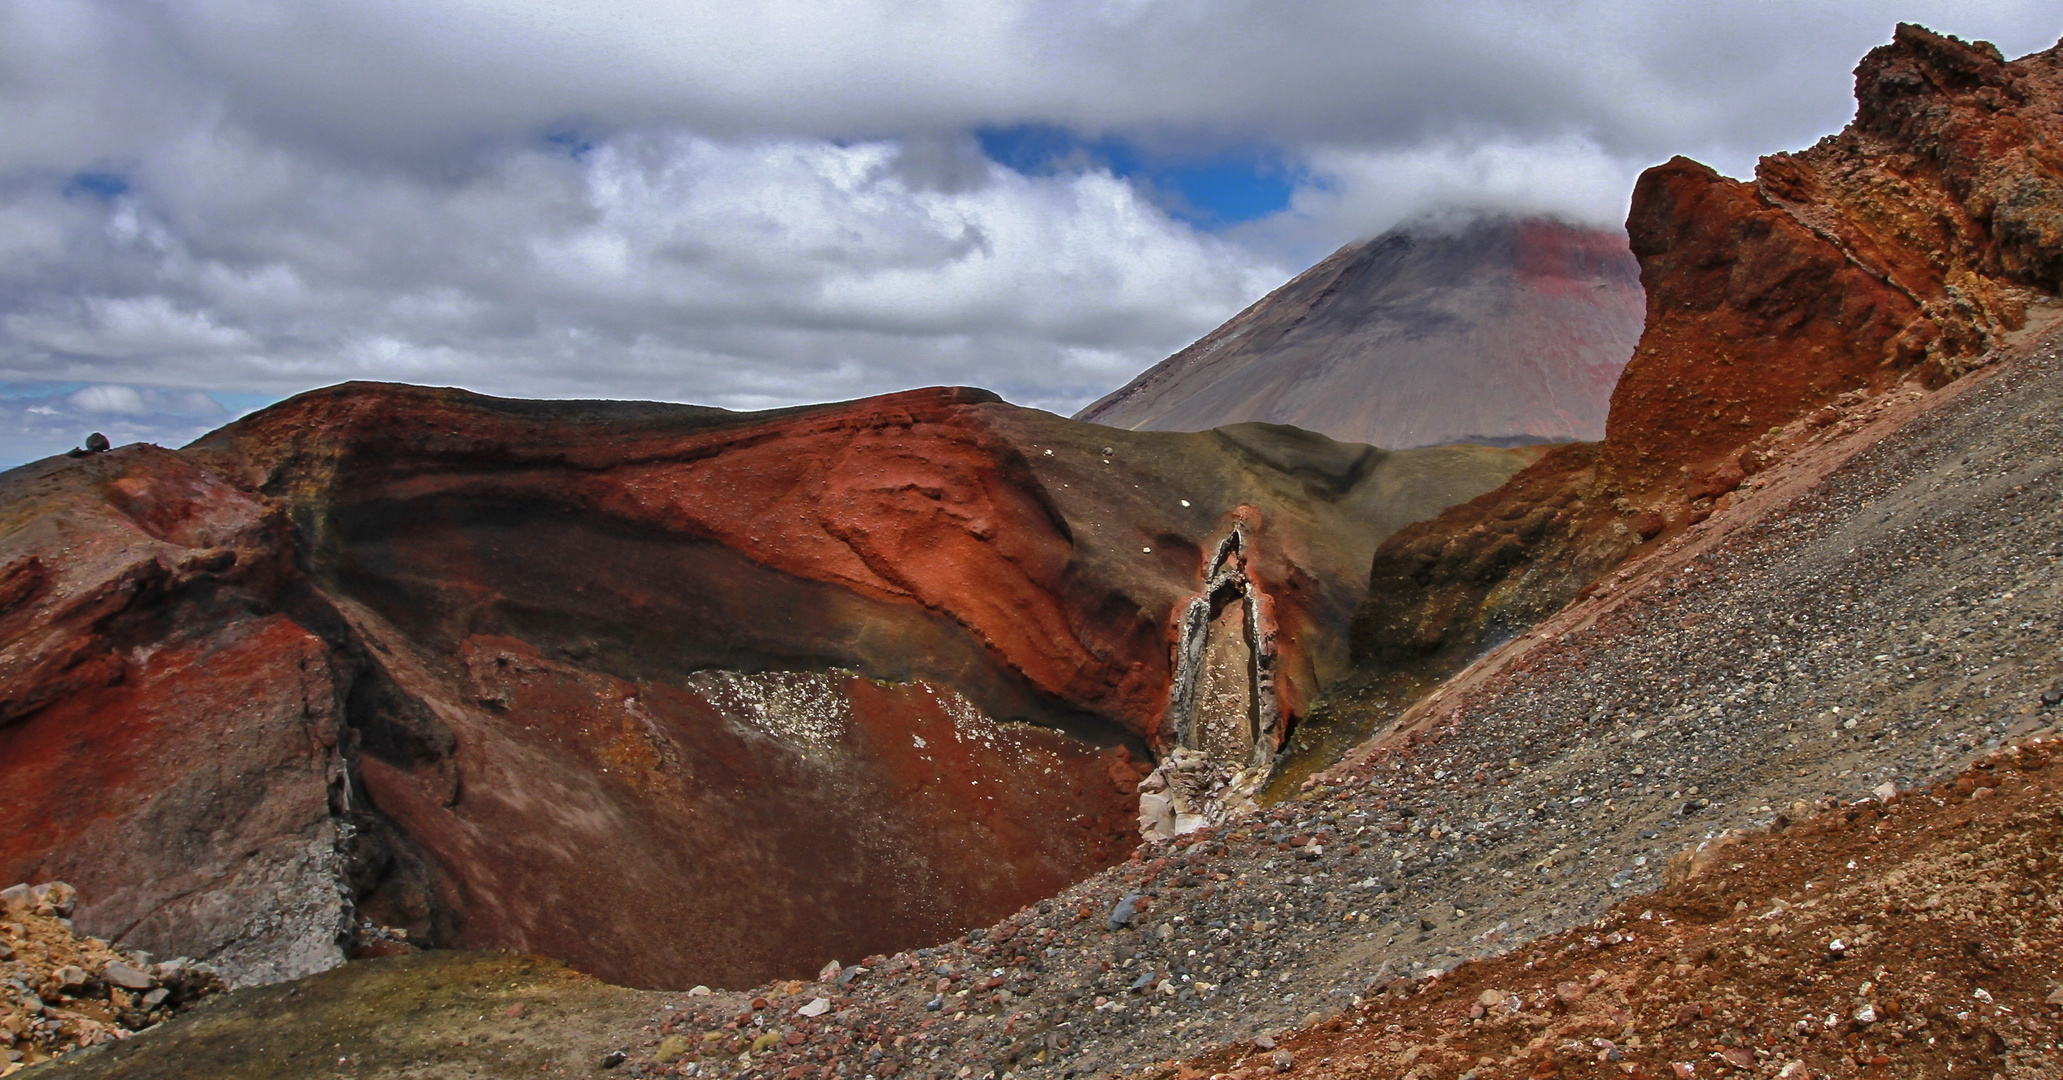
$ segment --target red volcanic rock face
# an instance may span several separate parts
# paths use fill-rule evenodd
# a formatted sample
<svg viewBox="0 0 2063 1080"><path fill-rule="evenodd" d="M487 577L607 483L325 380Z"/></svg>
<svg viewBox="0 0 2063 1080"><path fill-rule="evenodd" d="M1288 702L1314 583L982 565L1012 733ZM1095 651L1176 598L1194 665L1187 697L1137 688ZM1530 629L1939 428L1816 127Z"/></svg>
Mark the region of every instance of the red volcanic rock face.
<svg viewBox="0 0 2063 1080"><path fill-rule="evenodd" d="M1932 385L1950 380L2024 321L2025 288L2054 292L2063 279L2063 73L2056 48L2005 64L1995 50L1901 24L1892 44L1873 50L1857 69L1858 118L1848 129L1806 151L1763 158L1753 185L1729 180L1682 158L1648 171L1637 186L1628 228L1650 299L1646 332L1613 397L1606 458L1612 480L1650 494L1682 467L1705 473L1760 434L1853 389L1882 388L1914 371Z"/></svg>
<svg viewBox="0 0 2063 1080"><path fill-rule="evenodd" d="M460 646L473 694L465 700L428 670L397 672L398 685L430 706L452 737L452 756L427 763L364 757L365 790L445 872L440 907L462 916L461 938L565 957L635 985L739 984L767 971L794 973L808 959L859 958L957 934L974 913L1008 911L1064 887L1130 848L1134 813L1124 796L1138 775L1124 746L1097 746L1044 728L994 723L950 690L926 683L879 684L853 673L709 673L682 687L633 683L551 660L515 638L475 637Z"/></svg>
<svg viewBox="0 0 2063 1080"><path fill-rule="evenodd" d="M1078 414L1081 419L1138 430L1197 430L1246 420L1291 424L1339 438L1392 448L1463 441L1562 441L1600 437L1611 391L1640 333L1643 301L1637 266L1621 233L1538 219L1485 219L1450 227L1416 225L1347 246L1177 354Z"/></svg>
<svg viewBox="0 0 2063 1080"><path fill-rule="evenodd" d="M78 462L59 459L13 471L0 486L0 579L9 582L0 611L0 875L13 880L67 880L85 893L75 918L82 929L166 956L186 955L214 962L231 983L275 981L339 963L348 907L336 886L341 862L330 800L342 766L337 754L339 707L328 645L286 616L255 610L290 576L284 516L170 452L138 445ZM267 928L264 942L250 940L253 925Z"/></svg>
<svg viewBox="0 0 2063 1080"><path fill-rule="evenodd" d="M2008 63L1987 43L1970 44L1902 24L1891 44L1873 51L1857 69L1858 115L1849 128L1804 152L1764 158L1751 185L1680 158L1647 171L1635 191L1627 228L1647 297L1646 329L1612 396L1605 441L1592 451L1560 450L1501 489L1392 536L1375 554L1369 601L1354 623L1355 656L1382 673L1422 683L1558 608L1645 542L1664 540L1710 515L1713 505L1766 462L1777 427L1906 379L1937 386L1966 372L2024 321L2027 298L2063 283L2063 46Z"/></svg>
<svg viewBox="0 0 2063 1080"><path fill-rule="evenodd" d="M765 415L622 403L510 402L411 387L350 386L312 393L231 425L178 454L141 447L7 473L0 588L0 787L8 828L0 872L30 882L61 873L95 899L79 916L89 933L224 962L238 981L263 981L336 963L362 921L405 932L411 943L546 951L611 980L639 985L749 984L944 938L1046 896L1129 852L1136 841L1137 786L1154 756L1181 741L1168 715L1175 613L1204 587L1206 552L1238 520L1271 651L1251 707L1274 721L1268 743L1345 662L1342 633L1373 543L1397 525L1494 486L1533 454L1471 447L1391 454L1278 428L1181 435L1116 432L1007 406L978 391L939 390Z"/></svg>
<svg viewBox="0 0 2063 1080"><path fill-rule="evenodd" d="M1615 392L1606 441L1615 477L1667 476L1678 464L1720 454L1846 389L1877 376L1889 343L1919 311L1916 301L1784 211L1767 206L1751 186L1727 179L1703 166L1680 158L1647 171L1637 185L1629 229L1651 296L1648 331Z"/></svg>

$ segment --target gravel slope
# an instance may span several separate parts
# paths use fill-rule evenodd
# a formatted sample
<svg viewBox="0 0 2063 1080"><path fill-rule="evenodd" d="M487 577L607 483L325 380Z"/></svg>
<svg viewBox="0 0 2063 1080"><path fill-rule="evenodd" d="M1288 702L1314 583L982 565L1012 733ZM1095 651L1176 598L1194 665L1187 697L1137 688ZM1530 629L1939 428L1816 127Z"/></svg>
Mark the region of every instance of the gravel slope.
<svg viewBox="0 0 2063 1080"><path fill-rule="evenodd" d="M1952 775L2007 739L2051 725L2058 711L2042 701L2063 673L2056 630L2063 611L2063 362L2054 332L1981 375L1931 395L1908 390L1849 403L1780 439L1786 460L1708 522L1630 567L1586 600L1479 664L1291 801L1232 826L1162 846L961 941L843 968L834 982L778 984L742 994L645 995L642 1027L615 1015L611 1037L631 1052L620 1073L772 1078L1025 1075L1066 1077L1132 1072L1334 1016L1362 994L1593 921L1622 897L1658 889L1671 856L1733 828L1771 826L1890 784L1904 790ZM601 1070L559 1054L540 1061L547 1075ZM137 1039L100 1059L142 1061L152 1039ZM1113 911L1135 894L1130 918L1112 932ZM580 1042L594 1046L601 1030L580 1026Z"/></svg>
<svg viewBox="0 0 2063 1080"><path fill-rule="evenodd" d="M796 1047L741 1066L747 1075L782 1075L842 1061L848 1075L998 1073L1080 1075L1123 1072L1330 1015L1371 985L1441 970L1595 918L1621 895L1657 889L1671 855L1731 828L1760 827L1892 784L1901 791L1952 775L1984 751L2053 721L2039 694L2058 686L2057 622L2063 611L2063 361L2053 332L1982 377L1930 396L1907 388L1807 422L1759 488L1496 660L1317 783L1308 794L1237 827L1163 846L965 942L879 961L839 992L778 986L762 1011L725 997L674 1024L714 1050L685 1072L731 1075L741 1071L725 1022L800 1032ZM792 1009L822 994L844 1024L797 1018ZM1134 892L1145 896L1130 926L1108 933L1111 909Z"/></svg>
<svg viewBox="0 0 2063 1080"><path fill-rule="evenodd" d="M2063 784L2057 784L2056 742L2037 738L1984 761L1953 783L1893 799L1833 808L1778 832L1713 842L1675 868L1680 881L1661 892L1624 901L1599 919L1432 981L1397 980L1348 1013L1271 1046L1240 1043L1215 1051L1176 1075L1244 1080L1285 1072L1296 1080L1375 1076L1574 1077L1825 1076L2041 1078L2063 1073L2057 1042L2063 1023L2063 914L2057 847L2063 840Z"/></svg>

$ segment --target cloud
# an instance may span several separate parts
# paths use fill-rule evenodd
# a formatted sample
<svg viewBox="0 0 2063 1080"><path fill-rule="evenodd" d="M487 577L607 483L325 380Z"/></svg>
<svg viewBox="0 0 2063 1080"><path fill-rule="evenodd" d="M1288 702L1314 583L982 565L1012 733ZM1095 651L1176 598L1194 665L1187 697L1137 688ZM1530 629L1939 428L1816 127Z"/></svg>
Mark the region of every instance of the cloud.
<svg viewBox="0 0 2063 1080"><path fill-rule="evenodd" d="M64 399L66 405L77 412L140 415L148 411L141 394L132 387L113 385L95 385L76 391Z"/></svg>
<svg viewBox="0 0 2063 1080"><path fill-rule="evenodd" d="M135 173L137 194L56 206L68 234L46 244L57 254L0 262L0 284L12 312L0 320L0 378L108 380L284 393L343 377L457 383L497 393L660 395L744 408L947 381L992 384L1026 402L1068 409L1203 332L1294 269L1177 222L1105 169L1028 177L936 140L713 139L676 130L624 132L568 154L548 142L504 149L457 179L438 182L384 166L348 173L219 132L203 132Z"/></svg>
<svg viewBox="0 0 2063 1080"><path fill-rule="evenodd" d="M1397 149L1313 148L1306 157L1307 181L1294 192L1287 211L1232 230L1231 237L1257 250L1278 251L1290 262L1309 262L1336 247L1342 239L1371 236L1399 222L1443 214L1482 212L1547 216L1608 228L1624 222L1632 186L1645 162L1613 156L1586 138L1566 137L1542 142L1518 143L1498 138L1441 140Z"/></svg>
<svg viewBox="0 0 2063 1080"><path fill-rule="evenodd" d="M1743 173L1759 152L1803 145L1847 119L1852 64L1904 17L2027 52L2063 30L2048 3L1746 2L1720 6L1472 0L1277 5L1245 0L796 0L683 4L653 0L280 4L243 1L16 0L0 17L0 379L40 390L1 419L61 450L77 441L32 407L83 416L166 417L160 435L195 421L158 392L260 400L351 377L459 384L490 393L667 398L744 408L853 396L930 383L976 382L1025 403L1069 412L1185 344L1332 247L1427 210L1476 205L1614 222L1639 168L1681 151ZM1020 171L989 160L977 133L1046 128L1138 163L1115 171L1102 158ZM1289 207L1256 220L1183 203L1242 186L1168 163L1264 161ZM97 387L128 387L146 412L89 411L118 397Z"/></svg>
<svg viewBox="0 0 2063 1080"><path fill-rule="evenodd" d="M83 444L88 433L100 430L117 446L138 441L178 447L231 418L231 410L208 395L192 391L171 391L114 384L99 384L72 389L0 385L0 463L11 465L55 454Z"/></svg>
<svg viewBox="0 0 2063 1080"><path fill-rule="evenodd" d="M1650 153L1691 141L1734 144L1813 133L1847 114L1847 70L1901 18L1997 40L2011 52L2046 47L2062 27L2047 3L1859 0L1813 4L1758 0L1694 8L1658 2L1463 0L1279 5L1245 0L1132 0L1089 7L1061 0L710 0L694 4L648 0L288 4L235 0L142 6L103 0L18 0L8 27L10 84L37 107L23 117L32 142L127 154L155 118L224 123L310 150L442 159L479 138L524 136L544 124L616 126L677 125L723 138L768 134L849 137L1035 121L1094 131L1151 128L1203 138L1406 143L1474 128L1528 136L1577 131L1617 153ZM57 131L90 107L100 123ZM130 95L140 82L159 94Z"/></svg>

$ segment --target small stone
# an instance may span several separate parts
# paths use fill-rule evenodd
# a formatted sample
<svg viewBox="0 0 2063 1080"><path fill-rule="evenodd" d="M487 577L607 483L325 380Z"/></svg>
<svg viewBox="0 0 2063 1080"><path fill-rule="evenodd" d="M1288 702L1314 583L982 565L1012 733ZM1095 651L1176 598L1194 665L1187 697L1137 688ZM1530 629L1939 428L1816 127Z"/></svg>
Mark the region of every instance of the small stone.
<svg viewBox="0 0 2063 1080"><path fill-rule="evenodd" d="M1281 1073L1290 1071L1294 1065L1294 1055L1286 1049L1277 1049L1271 1056L1271 1062L1276 1072Z"/></svg>
<svg viewBox="0 0 2063 1080"><path fill-rule="evenodd" d="M109 984L131 990L148 990L154 982L148 975L121 961L109 961L104 970L103 977Z"/></svg>
<svg viewBox="0 0 2063 1080"><path fill-rule="evenodd" d="M602 1069L613 1069L623 1064L628 1058L627 1051L620 1049L608 1051L602 1057L599 1064Z"/></svg>
<svg viewBox="0 0 2063 1080"><path fill-rule="evenodd" d="M818 982L829 982L837 979L843 969L843 965L835 959L828 962L821 968L817 977Z"/></svg>
<svg viewBox="0 0 2063 1080"><path fill-rule="evenodd" d="M1557 995L1564 1004L1572 1006L1581 1002L1588 992L1586 987L1576 982L1562 982L1557 985L1556 990Z"/></svg>
<svg viewBox="0 0 2063 1080"><path fill-rule="evenodd" d="M509 1005L504 1011L506 1016L511 1019L518 1019L524 1016L526 1010L525 1005L519 1002Z"/></svg>
<svg viewBox="0 0 2063 1080"><path fill-rule="evenodd" d="M61 986L68 991L83 987L89 981L90 977L87 972L75 965L64 965L56 970L53 974Z"/></svg>
<svg viewBox="0 0 2063 1080"><path fill-rule="evenodd" d="M693 997L710 996L712 993L711 989L705 985L698 984L687 991L687 996Z"/></svg>
<svg viewBox="0 0 2063 1080"><path fill-rule="evenodd" d="M34 905L29 886L25 884L17 884L0 890L0 912L4 912L11 918L18 919L33 911Z"/></svg>
<svg viewBox="0 0 2063 1080"><path fill-rule="evenodd" d="M2063 703L2063 690L2051 689L2040 694L2040 701L2046 706L2054 706Z"/></svg>
<svg viewBox="0 0 2063 1080"><path fill-rule="evenodd" d="M2053 986L2051 991L2045 1000L2046 1004L2057 1005L2063 1005L2063 983L2058 983Z"/></svg>
<svg viewBox="0 0 2063 1080"><path fill-rule="evenodd" d="M1133 893L1127 895L1114 906L1107 920L1107 929L1112 932L1122 929L1130 923L1135 914L1137 902L1143 894Z"/></svg>
<svg viewBox="0 0 2063 1080"><path fill-rule="evenodd" d="M1898 789L1895 783L1886 781L1872 790L1873 796L1880 802L1887 803L1893 800L1898 794Z"/></svg>
<svg viewBox="0 0 2063 1080"><path fill-rule="evenodd" d="M831 1010L831 999L824 997L817 997L796 1010L797 1015L809 1018L820 1017Z"/></svg>
<svg viewBox="0 0 2063 1080"><path fill-rule="evenodd" d="M1506 995L1501 991L1492 989L1486 989L1479 994L1478 1001L1486 1009L1503 1004Z"/></svg>
<svg viewBox="0 0 2063 1080"><path fill-rule="evenodd" d="M1272 1037L1265 1035L1261 1035L1252 1040L1254 1046L1260 1050L1272 1050L1276 1048L1277 1044Z"/></svg>
<svg viewBox="0 0 2063 1080"><path fill-rule="evenodd" d="M72 914L76 906L77 890L65 882L55 881L34 886L29 890L35 904L36 913L66 918Z"/></svg>
<svg viewBox="0 0 2063 1080"><path fill-rule="evenodd" d="M147 1009L155 1009L169 997L170 991L162 986L145 993L141 999L143 1006Z"/></svg>
<svg viewBox="0 0 2063 1080"><path fill-rule="evenodd" d="M87 451L94 453L103 453L108 451L111 447L110 439L102 433L96 431L89 434L86 439L84 446Z"/></svg>

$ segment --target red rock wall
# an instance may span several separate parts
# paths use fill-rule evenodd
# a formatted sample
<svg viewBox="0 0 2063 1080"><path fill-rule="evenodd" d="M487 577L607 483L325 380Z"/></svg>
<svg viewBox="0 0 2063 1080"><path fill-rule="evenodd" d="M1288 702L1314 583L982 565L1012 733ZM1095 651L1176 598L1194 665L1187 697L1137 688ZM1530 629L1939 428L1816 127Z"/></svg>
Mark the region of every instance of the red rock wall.
<svg viewBox="0 0 2063 1080"><path fill-rule="evenodd" d="M1295 711L1342 662L1338 639L1376 532L1497 483L1523 455L1478 451L1389 455L1296 432L1138 436L1011 408L978 391L940 390L760 415L627 403L500 402L456 391L360 385L315 392L238 422L180 453L138 447L6 473L0 534L0 790L10 790L0 872L31 882L61 872L93 897L81 925L112 939L226 962L255 982L336 963L341 945L394 949L395 933L356 934L347 918L405 932L409 942L543 950L615 981L651 986L754 983L954 935L1043 897L1130 852L1148 751L1165 749L1170 608L1199 587L1199 542L1244 505L1265 520L1250 562L1276 620L1278 706Z"/></svg>
<svg viewBox="0 0 2063 1080"><path fill-rule="evenodd" d="M83 461L26 467L0 482L0 579L13 583L0 609L0 876L12 881L66 880L85 896L74 918L83 930L165 956L185 955L215 963L232 983L268 982L321 970L338 962L349 907L335 886L341 869L331 801L343 771L338 752L339 704L329 645L285 614L266 610L290 576L284 517L170 452L139 445ZM251 940L253 926L266 927L265 941Z"/></svg>
<svg viewBox="0 0 2063 1080"><path fill-rule="evenodd" d="M1858 117L1847 129L1800 153L1763 158L1753 183L1734 181L1681 157L1646 171L1636 187L1627 227L1648 300L1641 341L1613 393L1605 440L1594 451L1560 450L1498 491L1393 535L1374 556L1370 598L1355 620L1354 654L1371 676L1425 684L1560 606L1639 547L1690 528L1769 456L1772 430L1856 393L1876 392L1908 378L1932 386L1960 376L2024 321L2026 299L2063 283L2063 46L2007 63L1992 49L1901 24L1892 43L1872 51L1857 68Z"/></svg>

